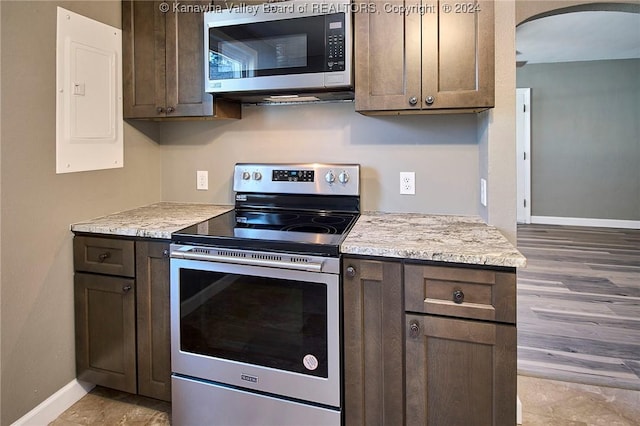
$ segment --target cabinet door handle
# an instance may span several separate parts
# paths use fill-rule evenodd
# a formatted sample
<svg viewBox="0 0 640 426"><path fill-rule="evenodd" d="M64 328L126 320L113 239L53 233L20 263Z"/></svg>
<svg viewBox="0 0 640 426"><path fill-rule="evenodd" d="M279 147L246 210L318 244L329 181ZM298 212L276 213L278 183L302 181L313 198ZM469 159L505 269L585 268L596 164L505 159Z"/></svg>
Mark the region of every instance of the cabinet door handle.
<svg viewBox="0 0 640 426"><path fill-rule="evenodd" d="M416 97L413 97L409 98L409 103L411 106L415 106L417 104L418 100Z"/></svg>
<svg viewBox="0 0 640 426"><path fill-rule="evenodd" d="M355 277L356 273L356 269L352 266L348 266L346 269L346 275L351 278Z"/></svg>
<svg viewBox="0 0 640 426"><path fill-rule="evenodd" d="M409 325L409 336L414 339L418 338L420 334L420 326L417 320L412 320Z"/></svg>
<svg viewBox="0 0 640 426"><path fill-rule="evenodd" d="M167 109L167 113L171 113L175 111L176 110L172 107L168 107Z"/></svg>
<svg viewBox="0 0 640 426"><path fill-rule="evenodd" d="M128 293L132 288L132 286L130 285L126 285L125 287L124 285L122 289L123 293Z"/></svg>
<svg viewBox="0 0 640 426"><path fill-rule="evenodd" d="M464 294L461 290L457 290L453 292L452 296L454 303L459 304L463 303L464 299Z"/></svg>
<svg viewBox="0 0 640 426"><path fill-rule="evenodd" d="M168 249L164 249L163 252L163 257L169 257L169 251Z"/></svg>
<svg viewBox="0 0 640 426"><path fill-rule="evenodd" d="M162 114L160 113L164 113L164 108L162 107L157 107L157 113Z"/></svg>
<svg viewBox="0 0 640 426"><path fill-rule="evenodd" d="M107 259L111 257L111 256L110 252L105 252L100 254L99 253L98 258L99 262L102 263Z"/></svg>
<svg viewBox="0 0 640 426"><path fill-rule="evenodd" d="M428 105L432 105L434 103L435 99L433 96L427 96L425 99L425 103Z"/></svg>

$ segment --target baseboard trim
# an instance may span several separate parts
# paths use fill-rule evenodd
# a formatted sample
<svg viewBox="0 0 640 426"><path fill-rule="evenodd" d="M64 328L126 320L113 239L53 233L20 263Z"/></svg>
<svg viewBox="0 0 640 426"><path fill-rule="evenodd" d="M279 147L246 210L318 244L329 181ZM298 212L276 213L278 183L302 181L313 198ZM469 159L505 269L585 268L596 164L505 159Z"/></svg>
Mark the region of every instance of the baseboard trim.
<svg viewBox="0 0 640 426"><path fill-rule="evenodd" d="M84 396L96 385L74 379L26 414L22 417L12 424L12 426L24 426L47 425Z"/></svg>
<svg viewBox="0 0 640 426"><path fill-rule="evenodd" d="M640 221L630 220L601 219L589 218L554 217L546 216L531 216L531 223L534 224L559 225L595 227L617 228L632 229L640 229Z"/></svg>
<svg viewBox="0 0 640 426"><path fill-rule="evenodd" d="M520 396L517 396L517 400L516 415L516 424L518 425L522 425L523 423L522 413L523 409L521 401L519 397Z"/></svg>

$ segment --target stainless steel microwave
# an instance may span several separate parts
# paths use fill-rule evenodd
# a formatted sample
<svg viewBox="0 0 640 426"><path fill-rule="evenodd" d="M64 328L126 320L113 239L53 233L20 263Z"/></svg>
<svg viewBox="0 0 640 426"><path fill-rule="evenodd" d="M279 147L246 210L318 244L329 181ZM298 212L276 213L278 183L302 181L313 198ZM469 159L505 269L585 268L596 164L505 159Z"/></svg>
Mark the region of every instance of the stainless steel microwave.
<svg viewBox="0 0 640 426"><path fill-rule="evenodd" d="M212 93L260 93L273 94L282 93L334 91L353 88L352 67L352 7L348 1L322 0L290 0L253 5L242 3L211 7L204 15L204 43L206 90Z"/></svg>

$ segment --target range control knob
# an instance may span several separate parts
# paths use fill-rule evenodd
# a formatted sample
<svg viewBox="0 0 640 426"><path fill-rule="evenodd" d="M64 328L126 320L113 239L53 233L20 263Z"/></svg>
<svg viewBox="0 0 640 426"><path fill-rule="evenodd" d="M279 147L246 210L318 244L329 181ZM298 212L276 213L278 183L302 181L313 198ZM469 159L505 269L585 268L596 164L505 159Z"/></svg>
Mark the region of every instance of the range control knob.
<svg viewBox="0 0 640 426"><path fill-rule="evenodd" d="M349 175L346 171L342 171L338 176L338 179L340 183L345 184L349 181Z"/></svg>
<svg viewBox="0 0 640 426"><path fill-rule="evenodd" d="M245 180L249 180L251 176L252 175L248 172L246 171L242 173L242 179Z"/></svg>
<svg viewBox="0 0 640 426"><path fill-rule="evenodd" d="M330 184L334 183L336 179L336 177L333 171L329 171L325 176L325 180Z"/></svg>
<svg viewBox="0 0 640 426"><path fill-rule="evenodd" d="M257 171L253 173L253 178L254 180L258 180L258 181L262 179L262 175L261 172L257 172Z"/></svg>

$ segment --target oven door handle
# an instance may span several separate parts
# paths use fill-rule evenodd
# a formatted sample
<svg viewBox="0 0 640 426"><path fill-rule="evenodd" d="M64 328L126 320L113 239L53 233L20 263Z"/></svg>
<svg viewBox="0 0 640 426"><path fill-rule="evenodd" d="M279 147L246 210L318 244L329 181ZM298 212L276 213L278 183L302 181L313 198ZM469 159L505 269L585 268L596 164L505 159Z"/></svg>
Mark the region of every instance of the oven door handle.
<svg viewBox="0 0 640 426"><path fill-rule="evenodd" d="M288 269L315 272L322 272L323 262L302 262L298 263L294 262L285 262L269 259L247 258L240 258L229 256L225 256L208 254L192 253L177 251L172 251L171 256L172 258L176 258L190 260L196 260L227 263L252 266L258 266Z"/></svg>

